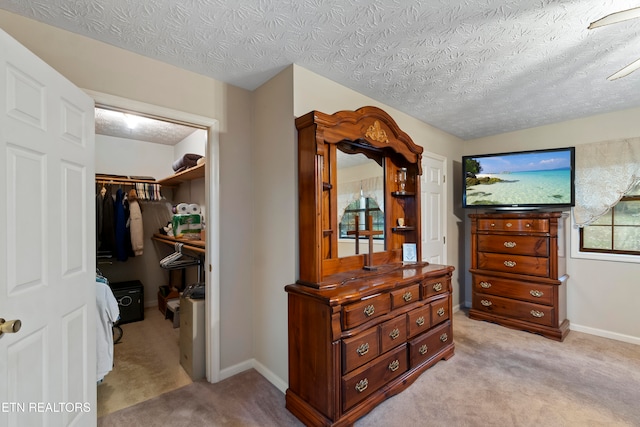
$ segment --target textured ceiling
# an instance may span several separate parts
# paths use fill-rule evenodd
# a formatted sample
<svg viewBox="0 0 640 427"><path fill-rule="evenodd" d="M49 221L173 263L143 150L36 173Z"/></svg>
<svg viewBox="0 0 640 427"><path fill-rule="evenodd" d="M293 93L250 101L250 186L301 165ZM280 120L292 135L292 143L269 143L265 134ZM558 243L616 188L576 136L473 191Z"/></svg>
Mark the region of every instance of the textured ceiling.
<svg viewBox="0 0 640 427"><path fill-rule="evenodd" d="M607 77L640 57L640 18L588 31L589 23L616 11L640 6L640 1L620 0L191 0L178 3L172 0L0 0L0 8L251 90L256 88L292 62L464 139L469 139L607 112L640 106L640 71L615 81L606 81Z"/></svg>
<svg viewBox="0 0 640 427"><path fill-rule="evenodd" d="M95 128L96 134L128 139L132 139L154 143L169 145L176 145L198 129L176 123L150 118L108 109L95 108Z"/></svg>

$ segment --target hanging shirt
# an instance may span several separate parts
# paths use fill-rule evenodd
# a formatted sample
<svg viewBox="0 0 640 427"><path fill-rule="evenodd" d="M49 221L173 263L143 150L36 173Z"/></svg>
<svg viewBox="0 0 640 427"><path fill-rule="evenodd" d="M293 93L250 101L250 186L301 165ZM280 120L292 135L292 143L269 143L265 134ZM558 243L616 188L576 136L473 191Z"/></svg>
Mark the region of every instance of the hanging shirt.
<svg viewBox="0 0 640 427"><path fill-rule="evenodd" d="M101 380L113 369L113 333L112 328L114 323L119 319L120 314L117 301L110 287L104 281L96 280L96 305L97 311L96 328L96 345L97 377L97 381Z"/></svg>

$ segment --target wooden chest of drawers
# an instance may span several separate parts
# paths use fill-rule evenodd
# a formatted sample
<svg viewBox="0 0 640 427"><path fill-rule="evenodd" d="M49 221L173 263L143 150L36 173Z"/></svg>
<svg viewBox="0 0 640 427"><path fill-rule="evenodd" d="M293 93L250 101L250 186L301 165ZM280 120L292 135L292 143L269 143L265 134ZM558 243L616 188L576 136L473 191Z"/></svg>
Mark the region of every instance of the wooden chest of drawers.
<svg viewBox="0 0 640 427"><path fill-rule="evenodd" d="M307 425L350 425L386 398L405 389L426 369L442 359L449 359L454 353L451 314L452 309L451 288L452 267L425 263L408 266L397 265L386 267L375 273L351 273L334 277L337 286L317 289L297 284L287 286L289 306L289 386L286 395L287 408Z"/></svg>
<svg viewBox="0 0 640 427"><path fill-rule="evenodd" d="M563 223L566 215L560 212L471 214L471 239L472 307L469 314L472 319L487 320L514 328L526 330L557 340L563 340L569 332L569 321L566 317L566 282L568 277L565 270Z"/></svg>

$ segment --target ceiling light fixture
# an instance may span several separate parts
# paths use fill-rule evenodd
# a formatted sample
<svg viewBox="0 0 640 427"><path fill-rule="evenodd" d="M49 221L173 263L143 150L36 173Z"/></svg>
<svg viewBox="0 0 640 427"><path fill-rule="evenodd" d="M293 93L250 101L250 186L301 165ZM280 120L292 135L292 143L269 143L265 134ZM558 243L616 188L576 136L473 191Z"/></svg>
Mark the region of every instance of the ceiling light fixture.
<svg viewBox="0 0 640 427"><path fill-rule="evenodd" d="M606 15L602 18L591 23L588 27L588 29L592 29L636 18L640 18L640 7L638 7ZM626 76L640 68L640 58L607 78L610 81Z"/></svg>
<svg viewBox="0 0 640 427"><path fill-rule="evenodd" d="M138 126L139 122L140 121L138 117L134 115L123 113L124 119L129 129L134 129Z"/></svg>

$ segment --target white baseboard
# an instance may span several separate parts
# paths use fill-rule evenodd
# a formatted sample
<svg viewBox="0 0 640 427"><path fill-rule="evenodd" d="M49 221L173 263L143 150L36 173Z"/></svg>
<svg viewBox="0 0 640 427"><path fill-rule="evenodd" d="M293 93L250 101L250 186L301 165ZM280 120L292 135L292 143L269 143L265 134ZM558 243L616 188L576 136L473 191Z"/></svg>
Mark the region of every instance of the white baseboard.
<svg viewBox="0 0 640 427"><path fill-rule="evenodd" d="M570 330L573 331L581 332L601 337L629 343L637 345L640 345L640 338L632 336L626 335L604 330L578 325L571 323Z"/></svg>
<svg viewBox="0 0 640 427"><path fill-rule="evenodd" d="M239 373L253 368L257 371L284 394L289 384L283 380L262 364L254 359L250 359L220 371L220 381L231 377Z"/></svg>

